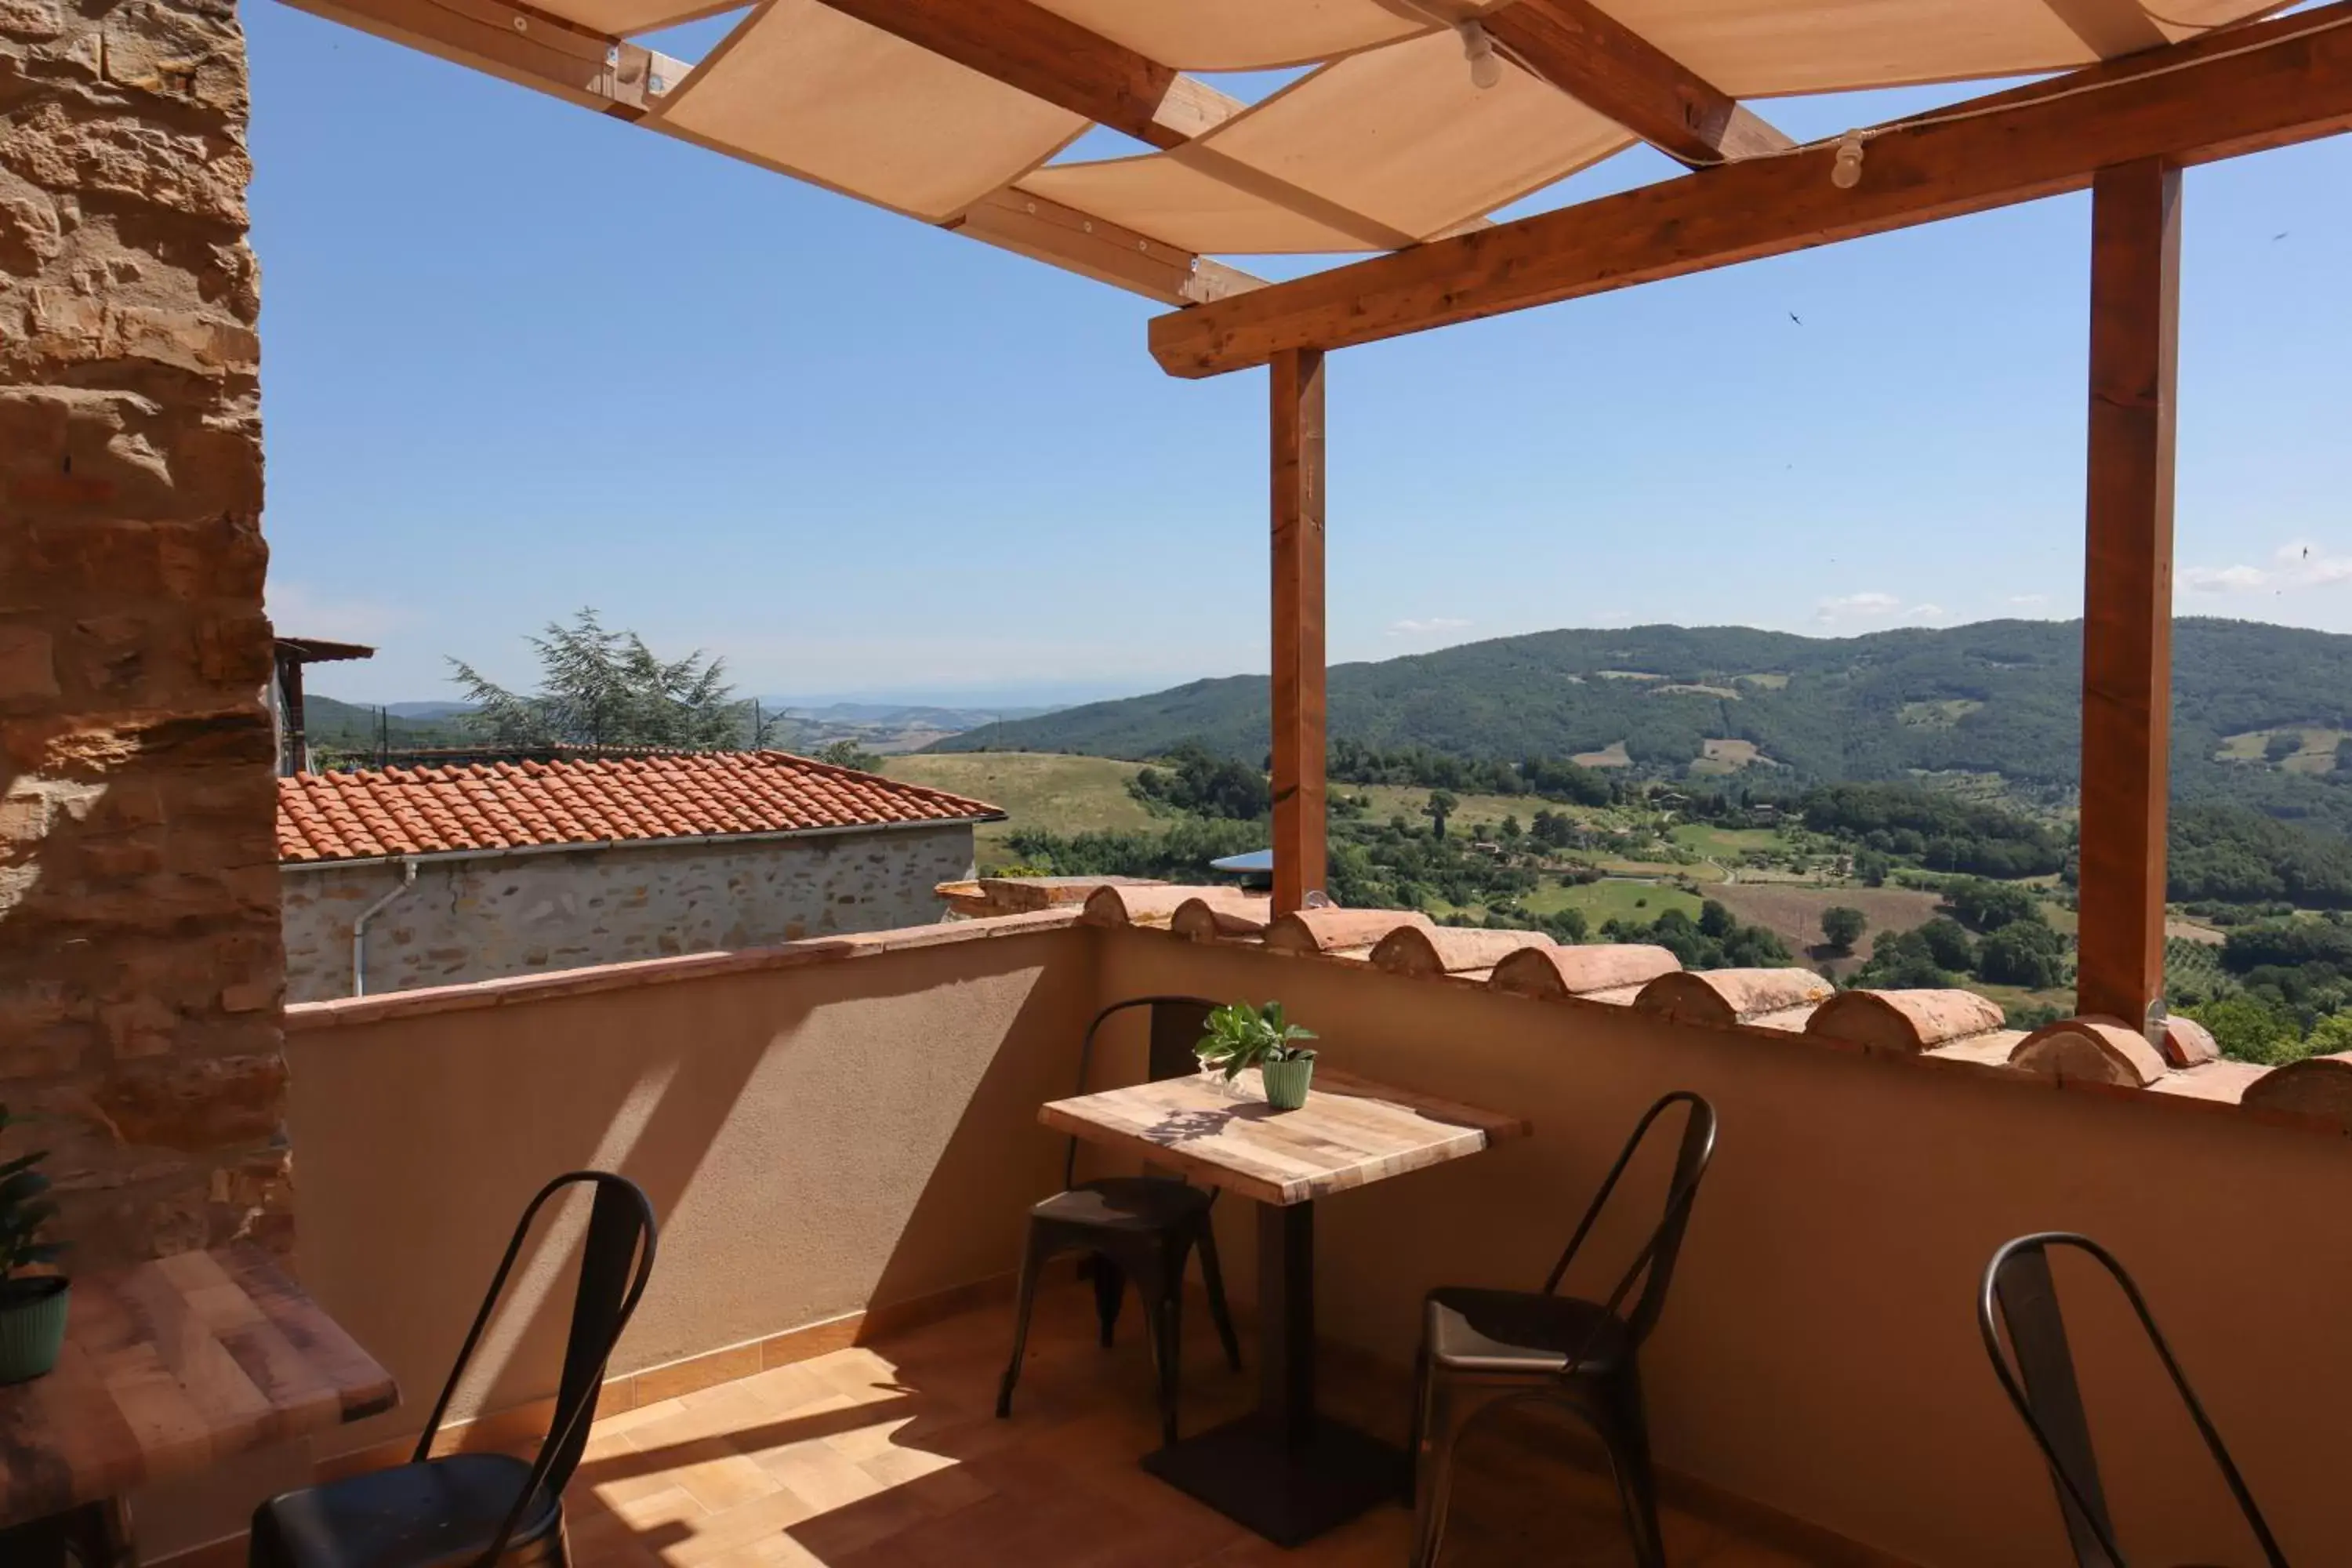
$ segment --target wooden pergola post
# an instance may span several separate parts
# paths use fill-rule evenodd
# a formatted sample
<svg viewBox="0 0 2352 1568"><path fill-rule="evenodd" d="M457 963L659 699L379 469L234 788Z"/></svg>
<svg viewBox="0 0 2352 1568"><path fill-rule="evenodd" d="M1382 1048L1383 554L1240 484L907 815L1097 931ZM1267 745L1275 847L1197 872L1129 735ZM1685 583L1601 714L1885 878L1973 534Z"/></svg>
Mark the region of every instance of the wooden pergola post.
<svg viewBox="0 0 2352 1568"><path fill-rule="evenodd" d="M1308 893L1324 889L1326 870L1325 414L1323 353L1318 349L1279 352L1271 361L1271 428L1273 911L1278 915L1300 910Z"/></svg>
<svg viewBox="0 0 2352 1568"><path fill-rule="evenodd" d="M2078 1012L2110 1016L2138 1028L2162 994L2167 845L2180 177L2177 168L2154 158L2100 170L2094 178L2094 199L2084 656Z"/></svg>

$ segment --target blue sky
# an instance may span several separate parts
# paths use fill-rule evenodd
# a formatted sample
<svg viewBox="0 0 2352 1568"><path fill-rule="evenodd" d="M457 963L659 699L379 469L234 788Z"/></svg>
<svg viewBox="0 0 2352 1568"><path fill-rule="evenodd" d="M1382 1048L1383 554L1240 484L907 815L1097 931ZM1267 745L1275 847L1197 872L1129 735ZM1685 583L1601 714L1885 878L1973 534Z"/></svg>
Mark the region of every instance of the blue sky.
<svg viewBox="0 0 2352 1568"><path fill-rule="evenodd" d="M261 259L272 609L285 631L377 642L377 660L333 669L323 689L356 701L446 698L445 655L527 682L524 633L587 604L668 652L723 653L744 693L915 696L982 703L1127 692L1266 667L1264 373L1189 383L1164 376L1144 351L1149 302L271 5L246 8L254 73L254 241ZM2072 196L1355 350L1330 361L1330 650L1338 662L1560 626L1740 623L1829 635L2008 616L2072 616L2079 606L2088 200ZM2352 631L2352 443L2343 436L2352 329L2352 137L2191 171L2186 179L2178 609ZM1978 89L1774 102L1768 116L1799 137L1830 134ZM1529 205L1547 206L1663 176L1672 166L1643 151L1590 171Z"/></svg>

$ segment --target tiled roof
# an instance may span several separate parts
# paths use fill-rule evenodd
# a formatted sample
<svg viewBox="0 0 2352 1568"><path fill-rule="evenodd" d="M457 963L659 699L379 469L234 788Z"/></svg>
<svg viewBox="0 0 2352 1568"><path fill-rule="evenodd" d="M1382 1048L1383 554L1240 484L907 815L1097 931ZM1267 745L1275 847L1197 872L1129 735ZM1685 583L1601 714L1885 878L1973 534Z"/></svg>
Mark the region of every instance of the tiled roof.
<svg viewBox="0 0 2352 1568"><path fill-rule="evenodd" d="M984 803L779 752L665 754L295 775L278 780L278 843L281 863L303 863L400 855L995 818L1003 813Z"/></svg>

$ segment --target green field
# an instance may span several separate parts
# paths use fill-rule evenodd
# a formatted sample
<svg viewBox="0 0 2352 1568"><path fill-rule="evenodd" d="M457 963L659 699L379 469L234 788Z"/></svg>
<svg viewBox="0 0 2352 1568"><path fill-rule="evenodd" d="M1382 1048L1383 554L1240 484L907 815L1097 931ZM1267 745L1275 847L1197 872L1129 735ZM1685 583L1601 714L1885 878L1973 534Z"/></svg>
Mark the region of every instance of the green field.
<svg viewBox="0 0 2352 1568"><path fill-rule="evenodd" d="M1506 816L1516 816L1525 829L1538 810L1548 810L1557 815L1573 816L1588 822L1601 820L1607 814L1600 808L1548 802L1536 797L1477 794L1457 794L1459 803L1451 819L1450 834L1478 827L1477 837L1487 837L1486 830L1497 826ZM1380 784L1362 785L1334 784L1328 787L1332 797L1362 795L1371 801L1368 819L1380 824L1400 814L1416 829L1428 826L1422 810L1433 791L1423 787Z"/></svg>
<svg viewBox="0 0 2352 1568"><path fill-rule="evenodd" d="M1050 753L979 752L887 757L880 771L887 776L985 801L1007 811L1008 821L981 825L975 837L982 859L986 862L1013 828L1031 827L1066 834L1094 830L1122 830L1150 827L1155 820L1127 789L1141 764L1109 759Z"/></svg>
<svg viewBox="0 0 2352 1568"><path fill-rule="evenodd" d="M2273 734L2287 734L2298 737L2302 750L2275 764L2284 771L2322 774L2333 771L2337 745L2347 731L2328 728L2287 727L2250 731L2227 737L2215 755L2218 761L2263 763L2266 758L2265 747Z"/></svg>
<svg viewBox="0 0 2352 1568"><path fill-rule="evenodd" d="M1779 831L1768 828L1727 829L1699 823L1686 823L1672 828L1669 836L1676 842L1699 854L1729 862L1750 851L1779 852L1789 847Z"/></svg>
<svg viewBox="0 0 2352 1568"><path fill-rule="evenodd" d="M1548 883L1521 901L1531 913L1550 914L1571 909L1582 910L1595 933L1608 920L1620 919L1650 922L1669 909L1679 910L1696 920L1701 906L1701 898L1666 884L1605 879L1579 886Z"/></svg>

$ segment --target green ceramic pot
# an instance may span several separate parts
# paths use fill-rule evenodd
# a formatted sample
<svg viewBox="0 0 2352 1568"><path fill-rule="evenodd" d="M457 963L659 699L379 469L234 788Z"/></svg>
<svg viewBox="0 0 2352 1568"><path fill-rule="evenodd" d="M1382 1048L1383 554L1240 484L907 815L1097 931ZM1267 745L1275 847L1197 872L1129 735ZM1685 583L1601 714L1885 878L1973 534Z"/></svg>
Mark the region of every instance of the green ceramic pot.
<svg viewBox="0 0 2352 1568"><path fill-rule="evenodd" d="M62 1276L7 1282L0 1290L0 1384L20 1384L41 1376L54 1369L62 1347L68 1312L70 1285Z"/></svg>
<svg viewBox="0 0 2352 1568"><path fill-rule="evenodd" d="M1266 1102L1276 1110L1298 1110L1306 1103L1316 1058L1310 1056L1281 1062L1261 1063L1261 1072Z"/></svg>

